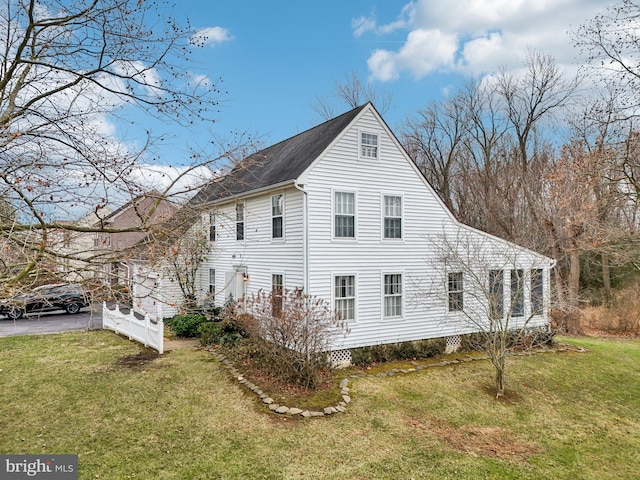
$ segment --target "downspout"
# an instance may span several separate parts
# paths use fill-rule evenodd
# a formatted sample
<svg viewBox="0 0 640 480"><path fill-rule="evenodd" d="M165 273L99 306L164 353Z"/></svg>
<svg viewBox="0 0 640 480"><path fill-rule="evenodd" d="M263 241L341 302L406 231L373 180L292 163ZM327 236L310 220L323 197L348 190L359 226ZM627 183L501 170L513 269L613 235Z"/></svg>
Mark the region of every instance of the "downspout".
<svg viewBox="0 0 640 480"><path fill-rule="evenodd" d="M293 185L298 190L302 192L303 196L303 287L304 293L309 294L309 246L308 223L308 194L304 187L298 184L297 179Z"/></svg>

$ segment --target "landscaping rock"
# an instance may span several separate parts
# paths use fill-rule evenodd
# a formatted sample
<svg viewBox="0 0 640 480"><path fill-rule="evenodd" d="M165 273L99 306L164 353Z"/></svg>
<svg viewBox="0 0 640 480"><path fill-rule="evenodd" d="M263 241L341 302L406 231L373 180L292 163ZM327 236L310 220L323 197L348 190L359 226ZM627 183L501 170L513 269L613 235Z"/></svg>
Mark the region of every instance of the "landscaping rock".
<svg viewBox="0 0 640 480"><path fill-rule="evenodd" d="M286 414L289 409L290 408L285 406L281 406L276 409L275 410L276 413L281 414Z"/></svg>
<svg viewBox="0 0 640 480"><path fill-rule="evenodd" d="M302 413L303 411L303 410L298 408L292 407L291 409L290 407L286 413L288 415L298 415Z"/></svg>
<svg viewBox="0 0 640 480"><path fill-rule="evenodd" d="M325 409L324 407L323 413L326 415L332 415L330 414L334 413L332 407L326 407Z"/></svg>
<svg viewBox="0 0 640 480"><path fill-rule="evenodd" d="M341 380L340 385L339 383L340 388L344 388L348 386L349 382L349 379L347 378L343 378L345 379Z"/></svg>
<svg viewBox="0 0 640 480"><path fill-rule="evenodd" d="M264 398L262 398L263 403L267 404L268 405L273 404L273 399L267 396Z"/></svg>
<svg viewBox="0 0 640 480"><path fill-rule="evenodd" d="M351 399L350 396L346 395L343 395L342 397L344 402L347 404L350 403Z"/></svg>
<svg viewBox="0 0 640 480"><path fill-rule="evenodd" d="M270 403L272 404L269 404L269 409L273 411L274 411L279 408L280 408L280 405L274 403Z"/></svg>

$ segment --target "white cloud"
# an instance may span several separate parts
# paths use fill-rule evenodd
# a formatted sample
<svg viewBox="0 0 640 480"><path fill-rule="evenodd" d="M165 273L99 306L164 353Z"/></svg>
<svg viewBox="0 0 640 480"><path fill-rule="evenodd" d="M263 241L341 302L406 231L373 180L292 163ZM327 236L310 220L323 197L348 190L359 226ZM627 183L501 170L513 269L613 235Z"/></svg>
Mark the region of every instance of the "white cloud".
<svg viewBox="0 0 640 480"><path fill-rule="evenodd" d="M406 70L412 73L416 78L420 78L438 69L445 68L454 61L457 47L457 40L455 35L449 35L437 30L415 30L410 32L406 42L397 53L384 50L377 50L369 57L368 64L373 78L385 81L397 78L400 71Z"/></svg>
<svg viewBox="0 0 640 480"><path fill-rule="evenodd" d="M140 186L144 190L149 190L154 189L184 199L182 195L190 196L218 173L213 171L206 166L199 166L194 168L190 166L176 166L165 164L147 164L143 163L137 165L130 171L129 180L135 184Z"/></svg>
<svg viewBox="0 0 640 480"><path fill-rule="evenodd" d="M373 15L369 17L362 16L352 20L353 35L358 38L368 31L376 30L376 21Z"/></svg>
<svg viewBox="0 0 640 480"><path fill-rule="evenodd" d="M396 30L407 28L411 23L411 19L414 13L415 2L410 2L404 6L396 20L389 23L388 24L378 25L375 13L373 13L368 17L363 16L353 19L352 20L352 24L353 34L356 38L361 36L368 31L373 31L379 34L389 34Z"/></svg>
<svg viewBox="0 0 640 480"><path fill-rule="evenodd" d="M235 38L228 29L218 26L213 27L207 27L197 30L191 38L191 43L198 45L207 45L214 46L234 39Z"/></svg>
<svg viewBox="0 0 640 480"><path fill-rule="evenodd" d="M404 5L396 20L380 27L373 16L359 19L352 24L355 37L371 31L381 36L404 27L408 32L403 45L396 50L377 49L371 53L368 63L372 78L385 81L397 78L405 72L419 79L435 71L455 71L468 75L480 75L495 71L500 67L519 68L528 48L552 55L560 65L569 66L577 55L567 34L605 8L600 0L540 0L535 2L522 0L461 0L453 3L448 0L417 0Z"/></svg>

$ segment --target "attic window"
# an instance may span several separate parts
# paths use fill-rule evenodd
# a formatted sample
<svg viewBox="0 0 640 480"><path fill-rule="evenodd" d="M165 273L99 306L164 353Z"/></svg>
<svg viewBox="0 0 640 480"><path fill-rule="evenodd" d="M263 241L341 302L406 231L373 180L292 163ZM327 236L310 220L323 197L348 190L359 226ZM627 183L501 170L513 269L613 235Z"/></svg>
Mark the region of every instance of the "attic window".
<svg viewBox="0 0 640 480"><path fill-rule="evenodd" d="M365 158L369 158L378 159L378 134L367 133L361 132L360 137L360 149L361 157Z"/></svg>

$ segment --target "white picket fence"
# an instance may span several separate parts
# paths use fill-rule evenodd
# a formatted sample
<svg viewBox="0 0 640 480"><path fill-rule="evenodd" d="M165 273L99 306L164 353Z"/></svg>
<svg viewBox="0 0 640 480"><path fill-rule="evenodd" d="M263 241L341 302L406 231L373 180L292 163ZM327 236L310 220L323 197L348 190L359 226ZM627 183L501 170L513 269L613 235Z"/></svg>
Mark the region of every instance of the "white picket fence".
<svg viewBox="0 0 640 480"><path fill-rule="evenodd" d="M106 302L103 302L103 328L109 329L126 336L130 339L136 340L146 346L155 349L161 354L163 353L164 327L162 319L158 319L157 324L151 321L149 315L145 315L143 320L137 318L132 310L127 314L121 313L119 307L116 303L115 309L111 310L107 307Z"/></svg>

